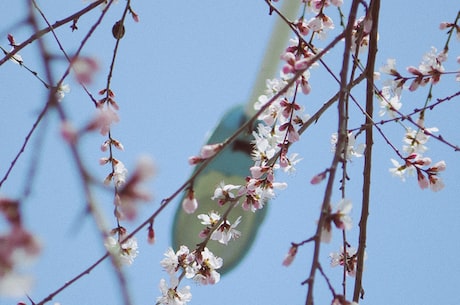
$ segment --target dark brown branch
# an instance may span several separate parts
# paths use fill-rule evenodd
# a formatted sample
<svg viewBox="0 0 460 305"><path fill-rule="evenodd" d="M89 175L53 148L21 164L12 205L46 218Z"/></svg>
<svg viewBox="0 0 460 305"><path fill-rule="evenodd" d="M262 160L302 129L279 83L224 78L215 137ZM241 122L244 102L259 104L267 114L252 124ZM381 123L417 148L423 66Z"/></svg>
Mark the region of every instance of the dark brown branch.
<svg viewBox="0 0 460 305"><path fill-rule="evenodd" d="M359 224L360 231L359 234L359 243L357 253L357 262L354 292L353 297L353 301L358 302L359 298L362 294L363 289L362 284L362 279L365 253L367 238L367 224L369 212L370 197L371 179L372 152L373 144L373 123L372 119L373 115L374 87L373 76L377 51L378 24L379 20L380 0L372 0L370 4L370 17L372 21L372 29L370 35L369 49L368 53L367 64L365 72L367 75L366 102L366 143L363 177L363 190L361 216Z"/></svg>

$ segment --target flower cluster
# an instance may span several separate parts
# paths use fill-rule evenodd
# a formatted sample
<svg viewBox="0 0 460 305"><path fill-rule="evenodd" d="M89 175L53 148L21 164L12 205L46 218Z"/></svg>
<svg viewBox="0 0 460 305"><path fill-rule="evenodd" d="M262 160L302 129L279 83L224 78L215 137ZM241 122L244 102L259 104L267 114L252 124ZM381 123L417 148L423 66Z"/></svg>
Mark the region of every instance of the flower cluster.
<svg viewBox="0 0 460 305"><path fill-rule="evenodd" d="M416 129L408 127L405 130L403 150L408 156L402 157L403 164L394 159L390 159L394 167L389 169L393 175L399 177L404 181L408 174L416 173L419 186L423 189L429 188L434 191L438 191L444 188L444 184L438 173L446 169L446 165L445 161L440 161L431 167L431 158L424 156L425 152L429 149L426 145L431 136L439 130L435 127L425 127L424 116L424 112L422 112L416 124ZM388 59L386 65L379 70L394 77L390 84L384 87L378 96L381 100L381 105L380 116L388 112L392 118L395 118L401 107L400 98L404 83L412 77L404 77L397 71L395 59ZM414 75L412 82L408 89L412 91L430 82L435 85L444 71L442 64L447 58L447 53L444 51L438 54L434 47L423 58L422 62L418 68L413 67L409 67L408 71Z"/></svg>
<svg viewBox="0 0 460 305"><path fill-rule="evenodd" d="M343 4L343 0L303 0L306 4L308 11L317 14L305 23L305 25L302 25L304 19L302 19L294 23L298 28L300 33L304 35L308 34L308 31L302 31L301 29L305 27L312 31L321 39L326 38L327 32L330 30L334 29L334 24L332 18L325 14L324 9L332 4L337 7L339 7ZM301 26L299 26L299 21L300 21Z"/></svg>
<svg viewBox="0 0 460 305"><path fill-rule="evenodd" d="M14 297L23 295L26 292L30 291L33 281L32 277L18 271L28 262L32 261L39 253L41 248L37 238L24 227L21 220L20 206L20 202L9 198L0 197L0 211L9 227L9 231L0 235L0 294L4 296L9 296Z"/></svg>
<svg viewBox="0 0 460 305"><path fill-rule="evenodd" d="M318 66L318 63L312 63L311 60L315 54L311 51L309 47L304 41L300 40L297 37L289 40L289 45L281 56L281 59L285 61L282 71L281 80L277 83L279 84L284 82L288 79L292 78L293 74L294 74L300 71L304 71L301 75L296 81L296 84L299 85L303 94L309 94L311 90L311 87L309 83L310 73L310 67L314 67ZM268 88L267 93L270 94L270 83L266 83ZM293 92L292 90L288 92L287 96L291 96ZM272 92L276 94L276 91Z"/></svg>
<svg viewBox="0 0 460 305"><path fill-rule="evenodd" d="M404 181L406 176L407 175L416 172L417 176L418 183L421 189L429 188L433 191L438 191L444 188L444 184L442 180L439 176L439 173L445 170L446 166L445 161L440 161L435 164L430 166L432 162L430 158L426 157L422 157L414 152L404 159L404 163L400 164L396 159L390 159L394 167L389 170L393 175L399 177Z"/></svg>
<svg viewBox="0 0 460 305"><path fill-rule="evenodd" d="M210 233L212 231L210 238L211 240L215 240L222 244L227 245L230 240L239 238L241 236L241 232L235 229L241 221L241 217L240 215L232 225L226 218L221 221L221 216L216 211L212 211L207 214L201 214L197 216L201 220L201 224L207 226L200 233L200 238L206 238ZM218 228L214 228L214 227L219 224Z"/></svg>
<svg viewBox="0 0 460 305"><path fill-rule="evenodd" d="M178 289L179 281L177 274L179 271L181 274L180 279L184 276L189 279L192 279L199 283L204 285L211 284L217 284L220 280L220 275L216 270L222 267L223 262L221 258L215 256L208 248L198 249L191 252L186 246L181 246L177 253L170 247L165 253L165 258L159 263L170 276L170 286L168 287L164 279L161 280L160 285L161 296L157 298L157 304L185 304L191 300L190 286L186 286L182 289Z"/></svg>
<svg viewBox="0 0 460 305"><path fill-rule="evenodd" d="M379 70L380 71L393 77L392 87L399 88L399 93L406 81L412 80L408 88L409 91L416 91L420 86L424 86L429 83L436 84L439 82L441 76L445 71L443 64L447 59L447 52L444 50L438 53L437 48L433 47L423 57L421 62L418 67L410 66L406 69L413 76L403 76L396 68L396 63L394 59L387 60L387 64Z"/></svg>
<svg viewBox="0 0 460 305"><path fill-rule="evenodd" d="M443 51L438 54L436 48L432 47L430 51L425 54L418 68L411 66L407 68L408 72L414 75L415 77L409 87L409 91L415 91L419 86L423 86L430 82L434 84L438 83L442 74L445 70L442 64L447 58L447 53Z"/></svg>
<svg viewBox="0 0 460 305"><path fill-rule="evenodd" d="M362 17L357 20L356 21L352 32L351 49L354 53L359 53L364 52L369 44L369 34L372 28L372 21L364 17Z"/></svg>

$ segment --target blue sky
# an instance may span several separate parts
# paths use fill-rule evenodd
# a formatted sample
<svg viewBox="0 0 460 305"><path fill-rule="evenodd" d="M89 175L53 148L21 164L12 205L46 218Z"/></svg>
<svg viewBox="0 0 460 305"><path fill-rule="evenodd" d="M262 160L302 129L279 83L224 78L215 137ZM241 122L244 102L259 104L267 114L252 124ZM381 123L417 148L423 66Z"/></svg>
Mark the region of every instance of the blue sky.
<svg viewBox="0 0 460 305"><path fill-rule="evenodd" d="M157 172L149 186L156 199L143 207L139 220L125 226L132 230L155 210L162 199L171 195L193 171L187 162L189 156L196 154L225 111L237 103L246 103L276 16L269 16L265 1L159 1L135 2L131 4L141 18L138 24L128 19L112 84L120 110L120 121L112 130L112 135L123 143L126 151L115 154L132 171L139 155L148 154L155 160ZM460 171L457 152L431 139L428 154L434 161L445 160L448 168L441 174L447 188L437 193L419 189L415 177L403 182L389 174L390 158L397 157L376 134L366 268L364 279L365 298L360 304L459 304L458 283L460 279L458 261L460 222ZM288 269L280 265L291 243L303 240L313 235L325 185L313 186L309 184L311 177L329 166L332 157L329 140L336 127L334 113L323 117L292 149L303 157L294 176L279 176L290 185L270 203L268 214L255 243L243 262L214 286L201 286L191 283L194 304L303 304L307 287L299 285L307 276L311 264L312 246L301 247L294 262ZM43 254L29 270L38 279L31 296L36 303L98 259L104 251L92 219L81 217L84 201L73 161L66 145L59 136L59 121L55 113L50 113L42 124L11 175L0 191L2 195L19 196L26 184L31 183L32 193L24 203L25 223L43 242ZM441 21L453 21L459 8L453 1L392 1L382 1L377 66L385 64L387 58L397 58L397 66L403 72L408 65L418 66L423 55L433 46L441 50L447 36L438 28ZM32 75L10 62L0 67L0 140L0 172L2 176L20 147L48 93ZM153 246L146 244L146 232L138 236L140 253L134 264L125 269L135 304L154 304L159 292L157 287L161 278L168 276L158 265L170 243L172 219L178 202L177 199L155 222L157 241ZM122 304L110 264L106 262L54 299L64 305ZM121 0L108 14L107 19L95 33L83 53L98 58L101 68L89 89L95 95L104 86L114 43L111 33L111 26L121 15L125 3ZM30 29L18 23L25 18L25 1L17 1L0 11L0 44L7 48L6 34L11 32L19 42L30 36ZM457 98L426 114L426 124L440 128L441 135L454 144L460 143L457 122ZM78 127L94 114L93 104L70 77L71 92L63 99L63 106ZM302 102L309 113L313 113L338 87L320 67L311 71L312 94ZM84 138L81 149L85 163L101 181L108 173L108 167L98 166L98 159L105 155L98 149L105 138L95 134ZM356 246L361 186L362 159L356 159L350 165L349 198L356 204L353 212L354 228L348 235ZM71 33L67 25L56 31L67 50L74 51L99 12L95 11L79 20L79 32ZM88 4L75 0L64 5L44 1L40 4L50 21L59 20ZM328 267L328 254L338 249L341 241L336 233L333 241L321 249L321 261L336 290L340 290L341 270ZM412 94L404 92L402 112L423 106L428 90L423 88ZM453 76L447 76L434 89L434 98L448 96L460 90ZM26 64L41 75L42 71L35 44L20 52ZM109 222L115 225L112 215L112 201L110 192L98 191L98 200ZM319 275L315 292L316 304L330 304L330 293ZM387 124L383 126L396 147L402 148L403 131L395 124ZM453 38L450 47L448 70L458 69L459 42ZM340 67L341 44L337 50L324 58L332 67ZM30 163L38 160L37 173L32 180L26 179ZM59 76L65 65L58 60L54 69ZM50 36L45 41L51 50L58 50ZM0 304L15 304L17 300L0 298ZM352 115L351 125L359 126L361 118ZM332 201L338 202L340 196L337 185ZM332 8L332 17L336 20L337 14ZM345 1L345 14L349 3Z"/></svg>

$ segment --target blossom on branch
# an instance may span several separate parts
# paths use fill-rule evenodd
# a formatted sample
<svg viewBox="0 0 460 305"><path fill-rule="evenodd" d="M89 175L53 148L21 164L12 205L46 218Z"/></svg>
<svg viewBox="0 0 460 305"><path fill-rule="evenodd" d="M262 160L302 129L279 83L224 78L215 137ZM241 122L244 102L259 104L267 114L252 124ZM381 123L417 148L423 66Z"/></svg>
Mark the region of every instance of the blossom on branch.
<svg viewBox="0 0 460 305"><path fill-rule="evenodd" d="M114 173L113 178L117 189L115 197L115 203L117 218L125 218L132 221L137 215L137 207L136 203L139 201L147 201L151 200L151 194L147 191L141 188L141 184L148 180L154 174L155 170L153 162L150 158L145 156L140 158L136 167L131 177L126 181L127 170L119 160L114 167Z"/></svg>
<svg viewBox="0 0 460 305"><path fill-rule="evenodd" d="M170 280L172 285L168 286L165 279L160 280L159 288L161 292L161 296L157 298L157 305L185 305L192 300L192 295L190 292L190 286L186 286L182 288L178 289L178 279L172 276Z"/></svg>
<svg viewBox="0 0 460 305"><path fill-rule="evenodd" d="M208 248L204 248L204 250L196 254L196 261L200 267L197 269L197 273L193 279L204 285L211 284L217 284L220 280L220 274L216 270L222 267L223 263L222 258L215 256Z"/></svg>
<svg viewBox="0 0 460 305"><path fill-rule="evenodd" d="M331 208L329 206L329 214L325 218L320 238L322 242L329 243L332 238L332 222L339 230L347 230L351 229L352 225L352 220L349 214L352 208L352 204L350 200L343 198L338 203L334 213L331 212Z"/></svg>
<svg viewBox="0 0 460 305"><path fill-rule="evenodd" d="M211 198L213 200L217 200L217 201L219 205L223 205L228 202L232 202L234 201L236 197L235 193L232 192L238 190L242 187L239 185L226 184L222 181L219 186L215 189L214 194Z"/></svg>
<svg viewBox="0 0 460 305"><path fill-rule="evenodd" d="M354 132L348 132L348 135L346 149L346 159L350 161L352 157L362 157L365 149L366 145L362 143L357 145L356 144L356 139L353 133ZM332 145L331 151L335 152L338 141L338 134L334 132L331 136L331 140L330 141ZM342 152L342 156L344 156L343 154Z"/></svg>
<svg viewBox="0 0 460 305"><path fill-rule="evenodd" d="M347 247L345 252L342 245L339 252L334 252L329 254L331 262L330 263L331 267L342 266L346 268L346 275L354 277L356 274L357 258L357 250L352 247ZM364 252L364 261L367 257L367 254Z"/></svg>
<svg viewBox="0 0 460 305"><path fill-rule="evenodd" d="M137 241L135 237L132 237L126 240L122 244L118 241L112 236L108 236L106 239L104 244L107 250L114 258L117 263L121 265L130 265L133 263L139 252L138 247Z"/></svg>
<svg viewBox="0 0 460 305"><path fill-rule="evenodd" d="M193 189L189 189L187 192L187 193L182 202L182 207L184 211L188 214L191 214L195 212L198 207L198 202L196 198L195 197Z"/></svg>
<svg viewBox="0 0 460 305"><path fill-rule="evenodd" d="M239 238L241 236L241 232L235 229L241 221L241 217L240 215L232 225L228 219L224 219L220 225L212 233L210 239L218 241L219 243L227 245L230 240ZM207 214L201 214L197 216L201 220L201 224L207 226L200 232L199 236L202 238L206 238L214 227L215 227L222 217L216 212L212 211Z"/></svg>

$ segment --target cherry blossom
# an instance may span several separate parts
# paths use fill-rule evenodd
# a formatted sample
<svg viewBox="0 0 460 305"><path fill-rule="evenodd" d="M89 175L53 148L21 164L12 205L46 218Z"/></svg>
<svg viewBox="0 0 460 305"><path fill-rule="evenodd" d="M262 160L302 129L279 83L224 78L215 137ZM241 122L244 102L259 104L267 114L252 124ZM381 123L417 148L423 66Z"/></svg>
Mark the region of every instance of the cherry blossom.
<svg viewBox="0 0 460 305"><path fill-rule="evenodd" d="M65 96L66 94L70 92L70 85L66 84L61 84L56 90L56 97L57 101L61 102Z"/></svg>
<svg viewBox="0 0 460 305"><path fill-rule="evenodd" d="M380 72L394 76L401 77L396 68L396 59L390 58L388 58L386 64L380 68Z"/></svg>
<svg viewBox="0 0 460 305"><path fill-rule="evenodd" d="M220 280L220 274L216 270L222 267L223 263L222 258L215 256L208 248L204 248L204 250L197 255L197 262L200 266L194 278L194 280L204 285L211 284L217 284Z"/></svg>
<svg viewBox="0 0 460 305"><path fill-rule="evenodd" d="M93 78L95 74L99 67L99 66L96 60L92 58L88 57L79 57L72 60L72 67L75 73L78 82L80 82L84 84L88 84L92 83Z"/></svg>
<svg viewBox="0 0 460 305"><path fill-rule="evenodd" d="M442 74L445 70L442 64L447 58L447 53L443 52L437 53L437 48L433 47L424 55L420 64L418 68L411 66L407 68L408 72L414 75L415 77L409 87L409 91L415 91L419 86L423 86L430 82L434 84L438 83Z"/></svg>
<svg viewBox="0 0 460 305"><path fill-rule="evenodd" d="M362 17L355 21L355 26L352 33L353 37L351 41L351 49L354 53L358 52L360 53L366 51L369 44L369 33L371 32L372 26L372 21L366 18Z"/></svg>
<svg viewBox="0 0 460 305"><path fill-rule="evenodd" d="M137 241L135 237L132 237L128 239L121 244L112 236L108 236L106 239L104 244L107 250L116 260L120 265L130 265L133 263L139 252L138 247Z"/></svg>
<svg viewBox="0 0 460 305"><path fill-rule="evenodd" d="M224 220L224 221L213 233L210 239L217 240L219 243L227 245L230 240L238 239L241 235L241 232L235 229L239 224L241 221L242 216L239 216L232 225L228 220Z"/></svg>
<svg viewBox="0 0 460 305"><path fill-rule="evenodd" d="M215 240L222 244L227 245L230 240L239 238L241 236L241 232L235 229L241 221L241 217L240 215L232 225L226 218L211 234L211 240ZM217 212L211 212L207 214L203 214L197 215L203 225L206 225L206 228L200 232L200 237L204 238L208 235L211 230L219 221L221 217Z"/></svg>
<svg viewBox="0 0 460 305"><path fill-rule="evenodd" d="M398 177L403 181L405 181L406 177L406 173L408 168L407 165L399 163L398 161L392 158L393 159L390 159L394 167L389 169L390 173L392 173L392 175ZM412 170L411 172L413 172Z"/></svg>
<svg viewBox="0 0 460 305"><path fill-rule="evenodd" d="M195 259L195 255L189 251L188 247L182 245L176 253L172 248L168 248L164 255L166 256L160 263L163 268L169 273L167 274L174 275L178 271L180 267L187 271L186 278L191 278L195 276L195 272L193 272L193 269L189 268L194 263Z"/></svg>
<svg viewBox="0 0 460 305"><path fill-rule="evenodd" d="M336 212L332 215L332 220L338 229L347 230L351 229L352 225L352 220L348 213L350 213L352 208L352 204L350 200L343 198L342 198L338 204L336 208Z"/></svg>
<svg viewBox="0 0 460 305"><path fill-rule="evenodd" d="M418 154L424 154L427 150L427 146L425 145L428 141L430 137L430 134L440 131L436 127L426 128L423 127L423 121L419 120L418 124L421 128L413 129L409 127L407 128L406 133L404 139L404 143L407 144L403 146L403 150L409 154L417 153Z"/></svg>
<svg viewBox="0 0 460 305"><path fill-rule="evenodd" d="M339 203L338 203L334 213L330 211L328 216L325 219L321 233L320 239L322 242L329 243L332 238L332 222L339 230L347 230L351 229L352 225L352 220L349 214L352 208L352 202L348 199L342 198ZM330 210L332 209L329 207Z"/></svg>
<svg viewBox="0 0 460 305"><path fill-rule="evenodd" d="M362 157L365 148L365 144L358 144L356 147L356 139L353 133L352 132L348 132L348 139L346 153L347 160L351 160L352 157ZM331 136L332 151L335 152L336 147L338 139L338 134L334 132Z"/></svg>
<svg viewBox="0 0 460 305"><path fill-rule="evenodd" d="M115 202L117 217L120 218L125 218L132 221L137 215L137 207L136 203L139 201L147 201L151 200L151 196L149 192L141 188L141 184L148 180L154 174L155 170L152 160L147 155L139 158L138 163L131 177L126 182L127 171L122 162L118 161L114 166L114 172L113 176L114 182L118 189L115 196Z"/></svg>
<svg viewBox="0 0 460 305"><path fill-rule="evenodd" d="M288 173L291 174L295 173L296 170L295 165L301 161L303 159L301 158L300 158L298 153L291 153L291 154L288 158L286 155L282 155L280 158L280 166L283 171Z"/></svg>
<svg viewBox="0 0 460 305"><path fill-rule="evenodd" d="M394 93L394 91L390 86L387 86L383 87L380 93L378 96L380 100L380 105L379 116L383 116L388 113L391 118L393 118L397 116L397 111L401 110L402 104L400 101L400 95Z"/></svg>
<svg viewBox="0 0 460 305"><path fill-rule="evenodd" d="M228 202L231 202L235 200L236 196L232 191L234 191L239 189L242 187L239 185L226 184L222 181L219 186L215 189L214 194L211 199L213 200L217 200L217 201L219 205L223 205Z"/></svg>
<svg viewBox="0 0 460 305"><path fill-rule="evenodd" d="M109 174L106 178L104 182L106 185L109 184L112 178L116 187L120 187L124 184L125 184L128 172L128 171L122 162L117 159L113 158L111 160L113 164L113 173Z"/></svg>
<svg viewBox="0 0 460 305"><path fill-rule="evenodd" d="M261 161L271 159L276 153L279 149L278 145L282 142L284 138L280 131L277 129L272 133L272 127L259 124L256 131L253 132L255 148L252 154L255 161Z"/></svg>
<svg viewBox="0 0 460 305"><path fill-rule="evenodd" d="M329 254L331 262L330 263L331 267L341 266L345 266L346 270L346 274L353 277L356 275L357 255L357 251L355 248L348 246L345 252L341 245L339 252L333 252ZM364 259L367 259L367 254L364 252Z"/></svg>
<svg viewBox="0 0 460 305"><path fill-rule="evenodd" d="M106 135L107 135L109 131L112 124L119 122L119 117L116 111L110 107L98 106L99 111L94 119L87 125L86 129L87 131L91 131L97 129L99 129L101 135L105 136Z"/></svg>
<svg viewBox="0 0 460 305"><path fill-rule="evenodd" d="M417 173L417 181L420 188L423 189L429 188L433 191L438 191L444 189L444 184L442 180L439 176L439 173L445 170L446 166L445 160L439 161L434 165L427 168L423 168L431 165L431 159L428 157L424 157L416 153L413 153L408 156L404 158L405 164L400 164L397 160L391 159L392 164L393 162L394 167L389 170L394 176L398 176L405 182L405 177L409 174Z"/></svg>
<svg viewBox="0 0 460 305"><path fill-rule="evenodd" d="M294 23L300 33L304 36L308 35L310 30L307 23L304 18L301 18L301 19L294 21Z"/></svg>
<svg viewBox="0 0 460 305"><path fill-rule="evenodd" d="M159 288L162 294L163 295L157 298L157 305L184 305L191 301L192 295L190 292L190 286L186 286L182 288L178 289L178 278L172 277L170 281L172 285L168 286L165 279L160 280Z"/></svg>

